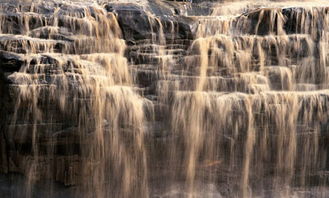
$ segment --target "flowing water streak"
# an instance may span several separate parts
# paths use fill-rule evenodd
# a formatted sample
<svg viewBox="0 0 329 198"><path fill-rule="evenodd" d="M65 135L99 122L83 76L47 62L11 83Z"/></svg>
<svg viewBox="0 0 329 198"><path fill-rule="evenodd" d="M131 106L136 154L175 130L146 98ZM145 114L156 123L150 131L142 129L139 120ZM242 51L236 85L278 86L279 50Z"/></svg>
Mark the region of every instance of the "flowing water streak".
<svg viewBox="0 0 329 198"><path fill-rule="evenodd" d="M20 71L9 76L12 91L17 93L16 107L9 129L9 134L23 142L30 139L31 154L19 153L24 156L23 169L28 178L27 196L33 197L34 182L41 178L59 180L67 185L82 184L80 189L85 197L146 197L150 195L148 179L150 172L146 164L153 164L155 159L169 162L164 169L159 168L162 182L181 190L186 197L206 197L221 196L207 194L207 186L212 186L226 197L304 197L296 194L296 188L307 192L312 185L316 192L328 183L322 173L328 170L327 150L320 136L327 135L329 116L329 93L326 89L329 77L327 68L328 28L328 9L315 2L316 8L312 7L312 3L266 2L270 8L263 8L264 0L220 4L214 8L212 16L194 18L198 26L196 37L189 49L183 66L178 66L167 48L170 41L165 33L168 26L164 19L147 12L152 36L150 41L144 40L137 46L139 54L154 61L151 66L157 70L157 99L154 103L160 106L159 115L163 120L168 136L163 149L170 154L146 160L144 134L146 129L145 108L151 108L150 102L138 95L133 87L124 52L126 48L115 15L92 3L72 3L50 4L43 15L33 14L43 12L38 5L20 7L9 14L18 18L16 26L5 22L6 14L0 14L1 34L0 44L5 51L18 53L24 64ZM17 150L26 152L26 146L17 144ZM61 141L70 142L63 149ZM300 5L296 8L286 8L291 5ZM173 22L169 31L175 31ZM50 141L52 146L43 146ZM64 153L70 156L60 156Z"/></svg>
<svg viewBox="0 0 329 198"><path fill-rule="evenodd" d="M82 184L85 197L129 197L133 196L144 197L148 196L146 159L143 140L144 134L144 109L147 102L137 95L131 86L131 79L128 69L127 61L124 57L125 43L121 38L121 31L113 13L108 13L100 7L93 5L64 3L60 7L54 6L53 11L53 16L45 15L40 17L40 29L28 30L34 15L27 12L17 12L18 18L22 20L19 31L22 36L11 36L23 45L19 48L7 48L7 50L19 53L20 49L27 50L23 56L25 63L17 73L12 74L9 78L16 84L13 88L18 94L15 113L11 122L10 134L20 134L21 138L31 138L31 156L27 156L27 160L24 170L27 176L27 197L33 197L33 185L40 177L57 179L51 174L61 170L56 170L56 157L57 141L65 134L65 130L48 129L42 130L41 125L51 122L53 115L46 111L55 108L60 117L69 119L75 125L76 141L80 143L81 160L77 165L73 165L74 157L68 159L70 175L76 175L76 178L67 178L67 184ZM63 47L57 47L58 43L42 39L31 40L24 43L24 37L45 36L49 39L60 34L67 36L67 41L63 41ZM42 136L50 136L53 142L53 148L42 148ZM43 160L47 156L55 161L43 171ZM15 28L1 26L2 33L14 33ZM25 127L26 131L21 131L21 121L32 127ZM30 8L31 13L39 7L37 5ZM67 53L66 56L55 52ZM27 119L25 121L18 119L18 117ZM80 177L84 180L76 179Z"/></svg>
<svg viewBox="0 0 329 198"><path fill-rule="evenodd" d="M205 176L203 163L210 161L221 169L227 161L232 161L227 165L232 172L241 172L238 197L253 197L257 192L253 192L256 174L272 178L270 184L260 184L263 188L267 185L272 186L274 197L290 197L293 193L291 188L294 183L304 184L308 179L310 172L316 165L313 158L306 159L305 155L318 156L319 135L321 123L327 118L319 118L314 124L314 119L308 116L315 114L322 115L326 114L328 104L320 102L322 97L320 92L309 92L308 84L321 87L326 86L326 77L322 75L327 71L325 58L327 53L323 46L327 44L326 26L328 19L326 8L313 8L311 3L292 11L292 15L286 16L280 6L284 7L284 3L271 3L275 8L263 8L238 16L215 16L224 13L237 14L255 7L260 7L261 3L249 6L241 6L238 11L227 9L233 7L231 3L219 4L213 13L215 17L200 17L196 37L189 50L190 56L186 57L187 73L194 71L191 77L193 83L188 84L178 87L175 91L171 115L172 132L178 136L177 140L171 154L175 162L182 165L178 172L182 171L186 178L187 190L191 197L198 197L197 189L198 181L213 183L223 177L224 173L214 171L212 175ZM220 82L216 74L227 80L233 77L239 79L250 87L236 87L232 90L227 87L222 91L230 90L244 92L251 95L230 94L233 101L224 100L225 106L216 106L215 98L226 98L225 93L213 94L220 88L212 85ZM235 116L225 111L226 108L239 112L245 116L233 125L228 123L221 125L223 119L236 120ZM218 146L226 141L221 142L222 137L231 136L230 149L230 160L226 160L225 147ZM301 29L290 30L285 26L287 20L296 22ZM268 166L267 161L274 163L273 176L268 176L269 172L261 167ZM234 106L236 98L245 106ZM315 106L306 111L305 102ZM299 125L312 125L303 130ZM243 136L242 146L237 144ZM302 142L306 142L307 148L303 148ZM181 82L187 77L181 76ZM325 89L322 94L328 95ZM312 132L303 132L308 130L315 130ZM275 93L271 90L280 90ZM242 161L237 160L239 155ZM219 115L216 111L224 113ZM213 115L217 118L212 120ZM320 43L318 39L320 34Z"/></svg>

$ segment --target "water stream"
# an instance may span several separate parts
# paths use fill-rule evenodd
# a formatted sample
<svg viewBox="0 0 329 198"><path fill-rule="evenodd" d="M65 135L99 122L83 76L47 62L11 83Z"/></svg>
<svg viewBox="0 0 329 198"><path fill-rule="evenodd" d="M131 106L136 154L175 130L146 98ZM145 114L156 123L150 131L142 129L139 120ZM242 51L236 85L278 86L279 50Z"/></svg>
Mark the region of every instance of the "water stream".
<svg viewBox="0 0 329 198"><path fill-rule="evenodd" d="M238 198L261 197L329 197L329 50L329 4L325 1L225 1L212 2L132 1L71 1L67 0L37 1L3 1L0 5L0 89L1 93L0 158L0 193L5 197L104 197L127 198L168 197L209 198L234 197Z"/></svg>

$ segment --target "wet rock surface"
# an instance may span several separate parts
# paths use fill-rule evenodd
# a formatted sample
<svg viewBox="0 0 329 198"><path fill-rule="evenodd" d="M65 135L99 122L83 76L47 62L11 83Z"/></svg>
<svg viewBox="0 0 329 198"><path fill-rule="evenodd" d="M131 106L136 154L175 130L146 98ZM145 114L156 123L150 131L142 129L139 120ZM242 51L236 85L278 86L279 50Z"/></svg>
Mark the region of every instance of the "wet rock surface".
<svg viewBox="0 0 329 198"><path fill-rule="evenodd" d="M266 8L257 4L238 9L236 5L208 2L145 1L148 3L113 2L97 4L76 2L49 1L40 3L4 3L0 5L0 169L2 173L19 173L27 178L26 189L21 189L23 194L31 196L42 196L43 192L33 191L39 180L55 181L67 187L56 187L54 191L63 192L67 196L78 196L74 191L81 186L87 197L164 197L182 197L190 195L205 197L246 197L250 195L264 197L282 197L290 195L328 197L329 165L328 139L329 121L329 74L328 70L329 14L327 7L318 5L286 7L276 3ZM0 177L0 190L10 194L12 190L4 189L9 177ZM60 197L62 193L54 193L54 197Z"/></svg>

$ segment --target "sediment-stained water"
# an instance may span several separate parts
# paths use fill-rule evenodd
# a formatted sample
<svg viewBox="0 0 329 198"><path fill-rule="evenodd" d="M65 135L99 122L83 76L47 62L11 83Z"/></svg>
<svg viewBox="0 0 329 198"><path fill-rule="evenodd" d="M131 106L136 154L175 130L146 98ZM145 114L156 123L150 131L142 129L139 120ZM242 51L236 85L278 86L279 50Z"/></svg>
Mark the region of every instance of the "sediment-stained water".
<svg viewBox="0 0 329 198"><path fill-rule="evenodd" d="M329 74L328 70L329 18L329 5L324 1L211 1L177 2L161 0L137 1L53 1L3 1L0 5L0 90L1 94L0 151L0 193L7 197L41 197L46 194L50 197L141 197L246 197L328 197L329 167Z"/></svg>

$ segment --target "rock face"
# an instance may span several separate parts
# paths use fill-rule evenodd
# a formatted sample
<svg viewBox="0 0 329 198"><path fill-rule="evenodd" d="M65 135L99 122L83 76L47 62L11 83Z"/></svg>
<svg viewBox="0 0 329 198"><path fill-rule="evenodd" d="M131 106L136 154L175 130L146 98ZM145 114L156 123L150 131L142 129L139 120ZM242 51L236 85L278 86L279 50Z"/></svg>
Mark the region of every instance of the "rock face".
<svg viewBox="0 0 329 198"><path fill-rule="evenodd" d="M7 2L0 5L0 169L1 173L20 173L27 177L21 196L34 197L38 181L48 180L59 182L68 188L79 189L73 194L77 197L186 197L282 197L295 195L301 197L328 197L329 154L328 150L329 126L329 74L328 70L329 8L317 2L298 5L273 1L267 5L257 2L249 4L242 2L212 3L208 1L190 3L154 0L136 3L118 2L95 3L62 1L28 2Z"/></svg>

